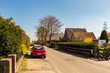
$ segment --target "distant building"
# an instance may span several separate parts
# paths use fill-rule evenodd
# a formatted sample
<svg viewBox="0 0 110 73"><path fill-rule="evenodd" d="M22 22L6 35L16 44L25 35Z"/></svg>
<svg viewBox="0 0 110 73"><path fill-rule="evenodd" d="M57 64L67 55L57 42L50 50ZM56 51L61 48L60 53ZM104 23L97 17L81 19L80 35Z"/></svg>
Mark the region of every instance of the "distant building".
<svg viewBox="0 0 110 73"><path fill-rule="evenodd" d="M51 41L61 41L62 37L63 39L64 34L62 33L55 33L53 36L52 34ZM47 35L46 40L49 41L50 39L49 35L48 37Z"/></svg>
<svg viewBox="0 0 110 73"><path fill-rule="evenodd" d="M51 38L52 41L61 41L62 37L63 39L64 34L62 33L55 33Z"/></svg>
<svg viewBox="0 0 110 73"><path fill-rule="evenodd" d="M65 29L64 38L63 36L62 41L69 42L83 41L83 40L87 38L92 38L95 42L96 38L93 32L87 32L86 29L80 28L67 28Z"/></svg>
<svg viewBox="0 0 110 73"><path fill-rule="evenodd" d="M50 40L48 35L46 38L46 41L49 41Z"/></svg>

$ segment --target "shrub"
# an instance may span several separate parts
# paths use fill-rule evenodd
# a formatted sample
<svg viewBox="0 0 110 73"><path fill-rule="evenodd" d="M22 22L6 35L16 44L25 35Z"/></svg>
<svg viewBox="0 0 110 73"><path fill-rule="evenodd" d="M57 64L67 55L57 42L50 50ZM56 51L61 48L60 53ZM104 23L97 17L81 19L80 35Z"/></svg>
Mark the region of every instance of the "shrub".
<svg viewBox="0 0 110 73"><path fill-rule="evenodd" d="M87 38L82 42L87 43L92 43L93 39L92 41L92 38Z"/></svg>
<svg viewBox="0 0 110 73"><path fill-rule="evenodd" d="M55 48L64 50L72 52L80 53L91 56L96 56L98 47L98 45L94 43L90 43L76 42L78 43L74 42L52 42L51 45L52 48ZM56 46L57 46L57 47L56 48Z"/></svg>
<svg viewBox="0 0 110 73"><path fill-rule="evenodd" d="M79 42L81 43L69 42L61 42L55 43L57 42L52 42L51 45L51 47L55 47L55 45L60 46L65 46L77 48L82 48L93 49L97 48L97 44L93 43L87 43Z"/></svg>
<svg viewBox="0 0 110 73"><path fill-rule="evenodd" d="M25 55L27 51L27 49L25 45L23 44L21 44L20 47L21 51L22 49L22 54Z"/></svg>
<svg viewBox="0 0 110 73"><path fill-rule="evenodd" d="M45 41L36 41L35 44L44 45L45 45Z"/></svg>
<svg viewBox="0 0 110 73"><path fill-rule="evenodd" d="M5 56L0 56L0 60L3 58L7 57Z"/></svg>

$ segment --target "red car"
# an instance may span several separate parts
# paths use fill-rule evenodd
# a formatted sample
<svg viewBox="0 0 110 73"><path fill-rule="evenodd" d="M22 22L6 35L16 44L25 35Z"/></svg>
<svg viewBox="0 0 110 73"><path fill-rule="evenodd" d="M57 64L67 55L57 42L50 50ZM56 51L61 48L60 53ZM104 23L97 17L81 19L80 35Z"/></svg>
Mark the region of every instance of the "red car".
<svg viewBox="0 0 110 73"><path fill-rule="evenodd" d="M40 45L37 45L33 46L31 53L32 58L34 56L39 56L45 58L46 58L46 51L44 47Z"/></svg>

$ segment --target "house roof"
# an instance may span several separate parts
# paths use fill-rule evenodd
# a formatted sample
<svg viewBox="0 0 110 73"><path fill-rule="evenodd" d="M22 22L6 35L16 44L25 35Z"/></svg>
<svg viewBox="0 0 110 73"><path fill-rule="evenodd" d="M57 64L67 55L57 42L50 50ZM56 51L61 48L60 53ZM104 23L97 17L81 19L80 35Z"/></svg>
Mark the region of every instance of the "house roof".
<svg viewBox="0 0 110 73"><path fill-rule="evenodd" d="M66 38L67 36L69 40L70 39L71 39L73 35L73 32L87 32L85 28L66 28L65 31Z"/></svg>
<svg viewBox="0 0 110 73"><path fill-rule="evenodd" d="M94 40L96 40L96 38L93 32L73 32L75 38L79 39L80 38L83 40L86 38L90 37L91 38Z"/></svg>
<svg viewBox="0 0 110 73"><path fill-rule="evenodd" d="M87 37L92 37L94 39L92 40L96 40L96 38L93 32L89 32L85 35L87 35Z"/></svg>
<svg viewBox="0 0 110 73"><path fill-rule="evenodd" d="M85 28L67 28L65 29L65 33L63 39L63 40L70 41L72 41L73 37L78 39L79 38L83 40L88 37L92 37L94 41L95 39L96 41L96 38L93 32L87 32Z"/></svg>

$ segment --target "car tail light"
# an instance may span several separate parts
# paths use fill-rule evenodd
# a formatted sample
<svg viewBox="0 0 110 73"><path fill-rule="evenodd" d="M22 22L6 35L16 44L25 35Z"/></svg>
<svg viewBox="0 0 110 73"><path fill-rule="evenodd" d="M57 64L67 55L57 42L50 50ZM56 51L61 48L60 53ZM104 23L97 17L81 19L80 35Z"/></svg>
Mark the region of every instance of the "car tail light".
<svg viewBox="0 0 110 73"><path fill-rule="evenodd" d="M44 54L46 54L45 50L43 53Z"/></svg>

